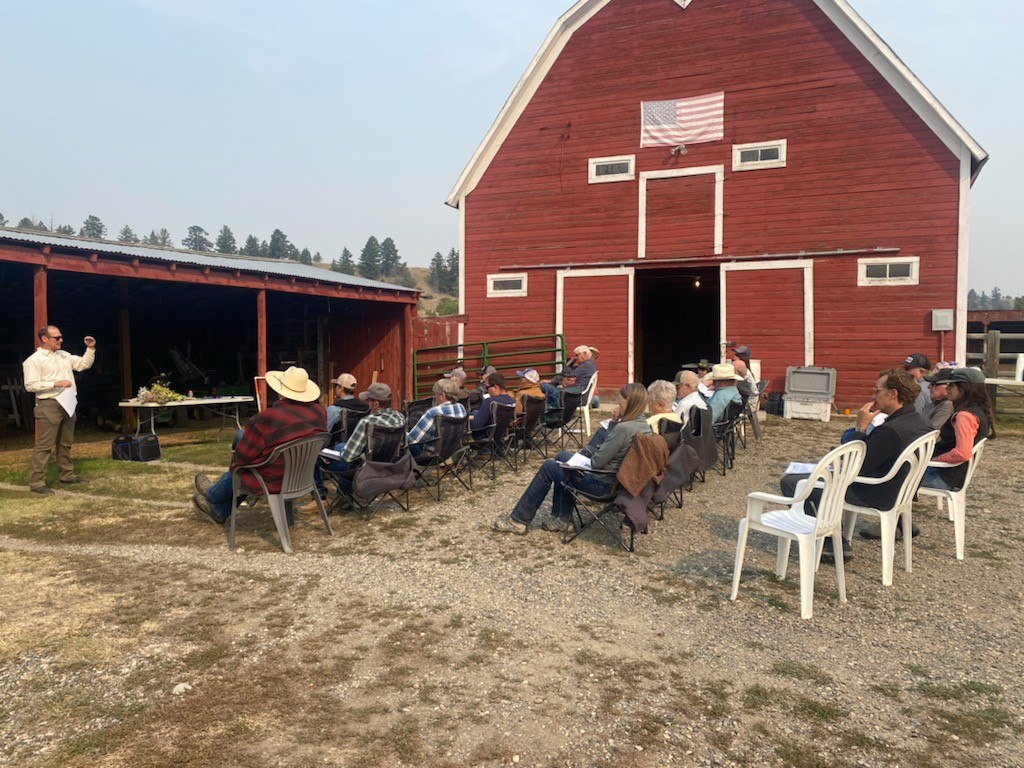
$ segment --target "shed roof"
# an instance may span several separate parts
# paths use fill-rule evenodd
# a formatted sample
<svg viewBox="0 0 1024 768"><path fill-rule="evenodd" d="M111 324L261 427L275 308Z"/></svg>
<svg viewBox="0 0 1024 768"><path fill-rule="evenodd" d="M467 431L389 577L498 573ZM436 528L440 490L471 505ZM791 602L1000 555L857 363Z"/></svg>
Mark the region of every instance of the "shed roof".
<svg viewBox="0 0 1024 768"><path fill-rule="evenodd" d="M851 42L953 153L960 157L964 149L970 153L972 182L988 158L988 154L968 133L875 31L862 19L846 0L812 0L819 8ZM476 187L495 155L573 34L613 0L579 0L559 18L508 98L491 127L446 199L446 204L457 208L461 199ZM682 14L691 2L676 0Z"/></svg>
<svg viewBox="0 0 1024 768"><path fill-rule="evenodd" d="M245 272L274 275L341 285L417 293L418 289L410 288L311 266L287 259L256 258L125 243L11 228L0 227L0 242L8 241L40 246L47 246L80 250L90 253L100 253L181 264L189 264L216 269L239 270Z"/></svg>

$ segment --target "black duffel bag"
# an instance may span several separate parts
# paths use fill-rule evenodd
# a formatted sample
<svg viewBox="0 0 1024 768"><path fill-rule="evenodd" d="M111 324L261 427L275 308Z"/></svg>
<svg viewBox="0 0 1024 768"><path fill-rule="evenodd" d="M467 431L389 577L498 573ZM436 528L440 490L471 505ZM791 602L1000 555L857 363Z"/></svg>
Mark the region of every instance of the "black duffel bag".
<svg viewBox="0 0 1024 768"><path fill-rule="evenodd" d="M111 446L112 459L126 461L152 461L160 458L161 452L158 438L154 433L137 437L128 435L121 435L113 439Z"/></svg>

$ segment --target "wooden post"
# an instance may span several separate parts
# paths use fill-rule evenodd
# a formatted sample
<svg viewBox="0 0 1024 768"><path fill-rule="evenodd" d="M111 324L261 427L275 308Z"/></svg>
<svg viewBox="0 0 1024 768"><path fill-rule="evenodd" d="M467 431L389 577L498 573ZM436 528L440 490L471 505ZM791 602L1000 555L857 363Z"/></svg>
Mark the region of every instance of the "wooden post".
<svg viewBox="0 0 1024 768"><path fill-rule="evenodd" d="M267 347L267 317L266 294L265 289L259 289L256 294L257 324L257 376L265 376L268 368ZM259 381L259 399L261 403L267 404L267 389L265 381Z"/></svg>
<svg viewBox="0 0 1024 768"><path fill-rule="evenodd" d="M123 401L133 398L135 394L133 388L132 373L130 327L130 312L127 307L123 307L118 310L119 328L119 339L121 378L121 393ZM134 409L122 408L122 432L129 435L134 429Z"/></svg>
<svg viewBox="0 0 1024 768"><path fill-rule="evenodd" d="M404 358L403 363L401 391L405 400L415 399L414 384L413 353L414 339L412 331L412 321L416 306L412 304L405 304L403 312L403 324L401 332L401 338L402 354Z"/></svg>
<svg viewBox="0 0 1024 768"><path fill-rule="evenodd" d="M47 272L46 267L39 266L34 272L33 287L33 308L34 324L32 329L33 349L38 345L39 341L36 335L37 330L48 324L47 284Z"/></svg>
<svg viewBox="0 0 1024 768"><path fill-rule="evenodd" d="M994 378L999 378L1000 354L1000 340L1001 332L997 330L987 331L984 369L987 377Z"/></svg>

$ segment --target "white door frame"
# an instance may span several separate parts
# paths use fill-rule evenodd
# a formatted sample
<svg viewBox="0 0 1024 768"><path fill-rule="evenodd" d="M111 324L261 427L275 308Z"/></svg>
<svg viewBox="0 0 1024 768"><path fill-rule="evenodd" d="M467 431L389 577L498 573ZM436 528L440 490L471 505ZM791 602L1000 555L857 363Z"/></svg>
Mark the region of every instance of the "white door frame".
<svg viewBox="0 0 1024 768"><path fill-rule="evenodd" d="M809 366L814 365L814 334L813 259L794 259L790 260L758 261L751 262L720 264L720 339L726 342L727 300L727 276L729 272L742 271L758 271L780 269L803 269L804 365ZM781 301L786 297L779 297ZM766 324L770 320L765 318Z"/></svg>
<svg viewBox="0 0 1024 768"><path fill-rule="evenodd" d="M635 300L635 269L630 267L616 267L614 268L570 269L558 270L556 274L556 305L555 334L563 334L563 320L565 279L570 278L600 277L609 276L627 276L627 343L626 348L627 358L627 380L632 382L634 374L634 322ZM599 318L595 313L594 322L599 322Z"/></svg>
<svg viewBox="0 0 1024 768"><path fill-rule="evenodd" d="M649 171L641 172L639 178L638 233L638 242L637 259L644 259L646 255L647 226L646 222L647 208L647 182L652 179L661 179L713 174L715 178L714 231L714 255L721 255L723 247L724 187L724 165L709 166Z"/></svg>

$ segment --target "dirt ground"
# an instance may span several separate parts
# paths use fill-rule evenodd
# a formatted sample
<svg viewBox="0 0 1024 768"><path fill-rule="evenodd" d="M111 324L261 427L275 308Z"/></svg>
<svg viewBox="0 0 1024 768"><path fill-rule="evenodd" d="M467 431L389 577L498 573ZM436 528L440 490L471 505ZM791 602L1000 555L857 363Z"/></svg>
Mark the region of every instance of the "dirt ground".
<svg viewBox="0 0 1024 768"><path fill-rule="evenodd" d="M991 443L968 497L967 558L955 560L952 524L930 503L916 505L913 572L906 573L898 553L893 587L882 587L879 543L858 539L847 572L848 604L838 603L833 568L823 563L817 576L813 619L800 620L796 550L786 582L774 579L774 541L751 534L738 601L729 602L737 526L751 490L775 490L789 460L813 461L834 444L849 419L823 423L770 418L764 439L739 449L736 468L725 477L711 474L627 553L590 530L570 545L536 527L525 538L492 533L490 521L513 505L538 464L497 478L475 475L473 492L450 492L440 504L415 493L412 513L386 508L369 522L350 514L332 517L333 539L315 514L301 514L292 535L296 555L283 555L264 506L239 519L239 553L228 553L223 529L198 520L189 505L193 472L222 470L229 450L212 432L163 434L164 458L148 465L110 462L108 434L83 435L75 449L82 487L43 498L23 490L28 449L24 436L0 434L0 766L637 766L1020 766L1024 740L1024 647L1020 606L1024 572L1020 435L1009 431Z"/></svg>

